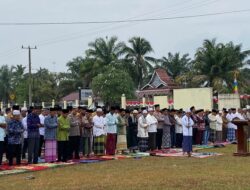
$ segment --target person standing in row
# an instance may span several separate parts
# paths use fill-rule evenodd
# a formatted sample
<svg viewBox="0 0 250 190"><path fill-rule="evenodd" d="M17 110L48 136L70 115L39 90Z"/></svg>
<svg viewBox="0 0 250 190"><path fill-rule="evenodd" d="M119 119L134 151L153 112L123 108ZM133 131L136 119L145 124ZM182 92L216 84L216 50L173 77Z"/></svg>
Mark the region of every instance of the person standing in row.
<svg viewBox="0 0 250 190"><path fill-rule="evenodd" d="M93 118L93 131L94 141L93 145L94 153L95 155L100 156L105 154L105 134L106 136L105 129L105 120L103 116L103 110L101 108L97 108L96 113L96 114Z"/></svg>
<svg viewBox="0 0 250 190"><path fill-rule="evenodd" d="M223 128L223 121L222 116L223 112L221 111L219 111L216 116L216 142L222 142L222 138L223 134L222 130Z"/></svg>
<svg viewBox="0 0 250 190"><path fill-rule="evenodd" d="M30 107L31 112L27 117L28 138L28 163L31 164L36 164L38 163L39 147L40 137L39 128L41 127L40 118L39 119L38 113L39 107Z"/></svg>
<svg viewBox="0 0 250 190"><path fill-rule="evenodd" d="M182 149L183 147L183 153L187 153L189 158L190 156L191 158L192 148L192 139L193 131L192 127L194 124L194 123L191 117L191 110L187 109L186 112L185 117L184 115L182 119L183 133L183 144Z"/></svg>
<svg viewBox="0 0 250 190"><path fill-rule="evenodd" d="M141 115L138 120L138 132L137 136L138 138L138 143L139 151L142 152L146 152L148 149L148 126L147 122L146 117L148 113L147 110L143 110Z"/></svg>
<svg viewBox="0 0 250 190"><path fill-rule="evenodd" d="M175 124L176 140L176 148L180 148L182 147L183 135L182 120L182 113L181 111L177 111L176 116L175 114L175 119L176 123Z"/></svg>
<svg viewBox="0 0 250 190"><path fill-rule="evenodd" d="M21 109L21 121L24 128L23 137L22 153L22 159L25 159L26 158L26 154L28 147L28 139L27 124L27 109L28 108L24 107L22 108Z"/></svg>
<svg viewBox="0 0 250 190"><path fill-rule="evenodd" d="M163 130L162 143L162 147L163 149L167 149L171 148L171 134L170 130L171 126L171 122L170 122L168 110L165 108L162 110L163 114L164 121Z"/></svg>
<svg viewBox="0 0 250 190"><path fill-rule="evenodd" d="M92 144L91 142L93 134L93 130L92 132L93 127L92 116L91 117L92 111L87 109L83 117L82 118L82 133L81 133L83 141L83 156L85 156L89 157L92 151Z"/></svg>
<svg viewBox="0 0 250 190"><path fill-rule="evenodd" d="M20 111L18 110L14 110L13 112L13 116L8 123L7 129L8 137L8 142L9 162L9 166L12 166L13 164L13 158L16 157L16 165L20 165L21 163L21 144L23 131L24 131L22 123L20 120Z"/></svg>
<svg viewBox="0 0 250 190"><path fill-rule="evenodd" d="M116 149L117 130L117 126L118 122L117 116L114 113L116 108L112 107L111 106L110 111L106 116L107 133L106 148L106 154L109 155L115 155Z"/></svg>
<svg viewBox="0 0 250 190"><path fill-rule="evenodd" d="M197 118L196 116L197 120L197 127L198 131L197 129L196 140L196 144L198 145L202 145L203 135L204 137L205 125L204 114L204 110L202 109L198 110L196 112Z"/></svg>
<svg viewBox="0 0 250 190"><path fill-rule="evenodd" d="M41 126L39 129L40 138L39 147L39 158L41 158L42 150L45 140L44 142L44 136L45 130L44 125L44 121L48 114L48 110L46 109L42 109L42 108L41 106L39 112L41 109L41 114L39 115Z"/></svg>
<svg viewBox="0 0 250 190"><path fill-rule="evenodd" d="M79 153L80 143L80 129L81 121L79 115L77 115L77 111L76 108L73 108L71 113L70 113L68 117L70 122L69 137L69 159L80 159Z"/></svg>
<svg viewBox="0 0 250 190"><path fill-rule="evenodd" d="M45 161L48 162L55 162L57 157L57 143L56 139L57 135L56 135L58 124L55 108L50 108L50 114L45 118L44 123L45 132L44 136L45 142Z"/></svg>
<svg viewBox="0 0 250 190"><path fill-rule="evenodd" d="M210 141L214 143L215 143L216 139L216 121L217 123L216 117L217 111L213 109L212 111L213 112L208 115L210 127Z"/></svg>
<svg viewBox="0 0 250 190"><path fill-rule="evenodd" d="M127 132L128 138L128 147L130 151L131 152L137 149L138 147L137 136L138 128L137 130L138 124L138 112L137 110L133 110L132 114L129 116L128 121L128 128Z"/></svg>
<svg viewBox="0 0 250 190"><path fill-rule="evenodd" d="M120 113L117 118L118 122L117 126L118 128L117 145L117 150L118 152L122 152L122 151L127 149L127 139L126 135L127 129L126 130L128 123L126 114L126 110L124 109L120 109Z"/></svg>
<svg viewBox="0 0 250 190"><path fill-rule="evenodd" d="M157 125L156 141L156 145L159 151L162 147L163 131L164 119L164 117L162 113L161 114L160 105L158 104L155 105L155 110L154 115L158 122Z"/></svg>
<svg viewBox="0 0 250 190"><path fill-rule="evenodd" d="M67 162L68 157L69 141L69 137L70 121L68 117L69 111L68 109L63 109L61 115L58 119L57 137L58 149L58 159L57 161L59 162L64 161L62 162Z"/></svg>
<svg viewBox="0 0 250 190"><path fill-rule="evenodd" d="M6 123L5 118L0 108L0 167L2 164L2 162L4 150L5 143L4 141L6 134L5 129L6 131L6 125L7 127Z"/></svg>
<svg viewBox="0 0 250 190"><path fill-rule="evenodd" d="M153 108L149 108L148 110L148 114L146 118L148 126L148 133L149 139L148 137L149 143L148 141L149 149L150 151L154 151L156 148L156 140L157 126L158 122L154 115L153 116L154 111Z"/></svg>

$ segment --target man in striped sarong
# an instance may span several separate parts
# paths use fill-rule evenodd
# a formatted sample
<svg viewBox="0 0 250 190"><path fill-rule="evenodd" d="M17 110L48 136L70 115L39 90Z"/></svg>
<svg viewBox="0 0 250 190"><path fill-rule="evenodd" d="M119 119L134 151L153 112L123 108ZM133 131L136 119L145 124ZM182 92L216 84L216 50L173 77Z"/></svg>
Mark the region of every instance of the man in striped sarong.
<svg viewBox="0 0 250 190"><path fill-rule="evenodd" d="M57 145L56 134L58 125L55 108L50 108L50 112L49 116L45 118L44 122L45 134L44 136L45 140L45 161L48 162L55 162L57 158Z"/></svg>
<svg viewBox="0 0 250 190"><path fill-rule="evenodd" d="M101 108L97 108L96 113L96 114L93 118L93 130L94 142L93 146L94 152L95 155L100 156L105 154L105 136L106 134L104 129L105 127L105 120L103 116L102 115L103 113Z"/></svg>

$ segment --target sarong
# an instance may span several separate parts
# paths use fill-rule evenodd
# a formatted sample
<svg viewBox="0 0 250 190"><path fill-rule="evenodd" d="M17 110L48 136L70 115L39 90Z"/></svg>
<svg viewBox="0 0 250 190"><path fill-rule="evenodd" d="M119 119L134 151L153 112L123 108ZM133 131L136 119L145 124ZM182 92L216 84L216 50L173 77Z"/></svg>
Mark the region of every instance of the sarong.
<svg viewBox="0 0 250 190"><path fill-rule="evenodd" d="M127 140L126 135L118 135L117 140L117 150L126 150L127 148L127 143L126 138Z"/></svg>
<svg viewBox="0 0 250 190"><path fill-rule="evenodd" d="M107 134L106 147L106 154L109 155L115 155L116 145L116 140L117 136L118 135L109 133Z"/></svg>
<svg viewBox="0 0 250 190"><path fill-rule="evenodd" d="M235 135L235 129L233 128L228 128L227 133L227 137L228 141L232 141L236 140Z"/></svg>
<svg viewBox="0 0 250 190"><path fill-rule="evenodd" d="M152 133L150 132L148 133L149 137L148 140L148 144L149 150L153 151L154 150L156 149L156 132L154 133L153 131Z"/></svg>
<svg viewBox="0 0 250 190"><path fill-rule="evenodd" d="M212 129L210 131L210 141L214 143L216 139L216 130Z"/></svg>
<svg viewBox="0 0 250 190"><path fill-rule="evenodd" d="M105 135L100 135L102 136L98 136L94 137L94 145L93 143L94 154L98 156L99 155L104 155L105 153Z"/></svg>
<svg viewBox="0 0 250 190"><path fill-rule="evenodd" d="M182 149L183 147L183 152L192 152L192 136L183 136L183 142Z"/></svg>
<svg viewBox="0 0 250 190"><path fill-rule="evenodd" d="M170 148L171 146L171 139L170 130L170 126L163 126L163 130L162 143L162 147L163 149Z"/></svg>
<svg viewBox="0 0 250 190"><path fill-rule="evenodd" d="M148 149L148 138L146 137L147 138L142 138L138 137L138 142L139 140L138 145L140 153L141 152L146 152Z"/></svg>
<svg viewBox="0 0 250 190"><path fill-rule="evenodd" d="M82 137L83 143L83 155L87 155L91 154L92 150L91 141L91 137Z"/></svg>
<svg viewBox="0 0 250 190"><path fill-rule="evenodd" d="M55 162L57 158L57 141L55 140L45 140L45 162Z"/></svg>

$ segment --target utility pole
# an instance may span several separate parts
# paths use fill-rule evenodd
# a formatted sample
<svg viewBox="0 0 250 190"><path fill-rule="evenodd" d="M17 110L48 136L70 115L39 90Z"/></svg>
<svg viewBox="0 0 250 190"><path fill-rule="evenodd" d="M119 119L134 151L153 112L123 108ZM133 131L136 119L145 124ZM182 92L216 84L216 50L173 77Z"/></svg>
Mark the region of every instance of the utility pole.
<svg viewBox="0 0 250 190"><path fill-rule="evenodd" d="M31 68L31 50L33 49L37 49L36 45L35 47L29 47L31 46L26 47L22 46L22 49L28 49L29 63L29 106L33 105L32 104L32 92L31 85L32 81Z"/></svg>

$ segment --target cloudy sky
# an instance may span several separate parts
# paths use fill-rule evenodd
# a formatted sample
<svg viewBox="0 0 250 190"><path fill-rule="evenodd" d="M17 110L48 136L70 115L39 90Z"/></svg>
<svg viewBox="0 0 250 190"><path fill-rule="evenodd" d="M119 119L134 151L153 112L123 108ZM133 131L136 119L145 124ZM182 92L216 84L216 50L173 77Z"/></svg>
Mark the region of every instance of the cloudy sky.
<svg viewBox="0 0 250 190"><path fill-rule="evenodd" d="M76 56L83 56L89 42L99 37L116 36L122 41L126 41L133 36L140 36L145 38L150 41L154 50L153 57L160 57L165 56L169 52L189 53L192 58L195 51L202 43L204 39L209 39L216 38L221 42L227 42L231 41L243 44L243 50L250 48L250 12L243 13L184 19L178 19L135 23L101 24L77 25L50 25L28 26L6 26L0 25L0 66L5 64L12 65L22 64L28 66L28 54L27 50L22 50L21 46L37 46L38 49L32 51L32 67L33 73L42 66L54 72L67 71L66 63ZM0 0L0 23L13 22L63 22L86 21L95 21L137 19L171 17L202 14L222 12L237 10L250 9L250 0L143 0L39 0Z"/></svg>

